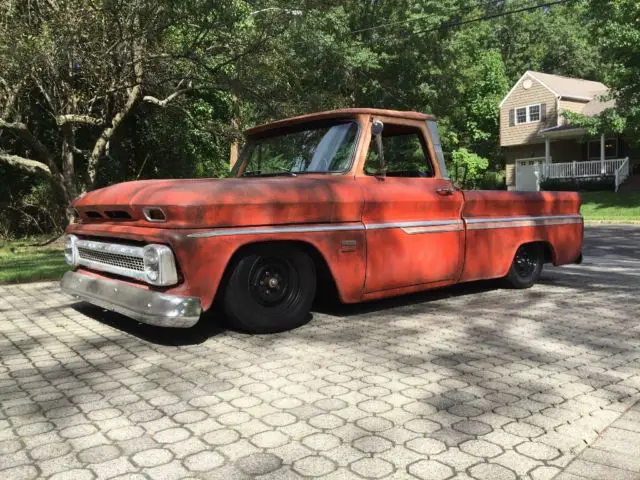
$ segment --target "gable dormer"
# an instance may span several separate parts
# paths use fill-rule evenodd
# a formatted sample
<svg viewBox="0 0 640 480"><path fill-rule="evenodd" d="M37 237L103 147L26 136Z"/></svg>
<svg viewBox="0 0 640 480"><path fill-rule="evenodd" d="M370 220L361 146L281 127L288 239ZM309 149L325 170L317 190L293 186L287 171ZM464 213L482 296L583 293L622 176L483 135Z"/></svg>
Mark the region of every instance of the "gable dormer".
<svg viewBox="0 0 640 480"><path fill-rule="evenodd" d="M542 143L544 139L538 134L541 130L558 125L558 95L544 83L527 71L518 81L500 104L500 143L501 147L537 143Z"/></svg>

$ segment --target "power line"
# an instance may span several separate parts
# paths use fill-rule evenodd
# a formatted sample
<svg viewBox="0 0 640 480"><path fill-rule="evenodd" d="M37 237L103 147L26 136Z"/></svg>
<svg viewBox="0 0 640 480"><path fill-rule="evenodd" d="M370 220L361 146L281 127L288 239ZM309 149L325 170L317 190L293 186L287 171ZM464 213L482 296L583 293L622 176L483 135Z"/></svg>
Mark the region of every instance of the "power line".
<svg viewBox="0 0 640 480"><path fill-rule="evenodd" d="M391 26L400 25L417 21L426 19L430 17L430 15L421 15L421 16L399 21L376 25L355 30L350 33L354 34L376 30L381 28L385 28ZM480 8L506 1L504 0L490 0L486 1L482 1L464 10L459 13L467 13L471 11L476 8Z"/></svg>
<svg viewBox="0 0 640 480"><path fill-rule="evenodd" d="M566 3L570 2L575 0L557 0L554 1L516 9L494 14L477 17L467 20L446 24L440 24L439 26L413 32L411 32L413 35L431 32L440 30L444 30L455 27L502 17L523 12L536 10L540 8L544 8ZM393 35L388 35L376 39L372 39L369 43L377 43L383 40L393 37Z"/></svg>

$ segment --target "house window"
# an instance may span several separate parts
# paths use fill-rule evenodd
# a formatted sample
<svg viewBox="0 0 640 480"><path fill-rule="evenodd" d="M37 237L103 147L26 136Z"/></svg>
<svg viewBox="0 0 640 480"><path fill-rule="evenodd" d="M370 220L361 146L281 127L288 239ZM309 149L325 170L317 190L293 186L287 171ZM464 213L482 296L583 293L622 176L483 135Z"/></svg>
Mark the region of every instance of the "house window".
<svg viewBox="0 0 640 480"><path fill-rule="evenodd" d="M534 105L530 105L526 107L517 108L515 111L515 124L519 124L539 122L541 119L541 104L536 104Z"/></svg>
<svg viewBox="0 0 640 480"><path fill-rule="evenodd" d="M606 138L605 141L605 158L610 159L618 157L618 138ZM600 139L593 139L588 142L589 159L593 160L600 159Z"/></svg>

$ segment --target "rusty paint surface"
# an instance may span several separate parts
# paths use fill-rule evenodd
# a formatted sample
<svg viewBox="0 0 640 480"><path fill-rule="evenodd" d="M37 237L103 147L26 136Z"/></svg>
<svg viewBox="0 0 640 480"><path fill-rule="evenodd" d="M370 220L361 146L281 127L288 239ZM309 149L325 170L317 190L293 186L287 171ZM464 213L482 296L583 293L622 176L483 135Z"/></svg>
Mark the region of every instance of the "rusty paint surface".
<svg viewBox="0 0 640 480"><path fill-rule="evenodd" d="M274 123L271 128L281 129L305 121L352 118L361 123L361 133L350 172L337 175L321 174L292 177L136 181L118 184L89 193L74 203L82 222L70 225L68 232L81 236L133 242L168 244L173 250L179 266L181 284L161 290L171 294L199 296L205 309L212 305L230 260L242 248L253 243L273 241L298 242L316 250L326 261L343 302L351 303L448 285L459 282L505 276L519 245L535 241L548 243L555 266L573 262L582 250L583 225L579 218L580 198L576 193L533 193L470 191L441 192L453 187L433 161L433 178L376 177L364 175L364 163L371 139L370 125L373 118L418 127L423 134L431 158L436 158L424 121L432 117L423 114L369 109L351 109L316 114ZM169 219L164 223L151 223L143 218L142 209L149 206L161 207ZM553 216L568 220L562 224L523 224L522 219L544 219ZM124 211L132 218L123 220L105 219L107 211ZM521 219L521 226L500 225L506 219ZM248 132L265 134L269 127L261 126ZM97 212L102 218L88 218L89 212Z"/></svg>

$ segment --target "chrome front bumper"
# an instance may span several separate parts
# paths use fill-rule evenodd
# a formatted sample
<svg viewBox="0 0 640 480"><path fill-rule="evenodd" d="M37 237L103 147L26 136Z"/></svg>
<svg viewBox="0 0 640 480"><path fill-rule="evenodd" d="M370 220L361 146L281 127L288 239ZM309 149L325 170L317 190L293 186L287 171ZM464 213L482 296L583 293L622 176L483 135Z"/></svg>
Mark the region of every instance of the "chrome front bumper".
<svg viewBox="0 0 640 480"><path fill-rule="evenodd" d="M122 282L95 277L77 272L66 272L61 282L61 289L66 293L105 309L117 312L146 324L165 327L186 328L192 327L199 320L201 312L201 305L198 297L186 297L166 294L143 289Z"/></svg>

